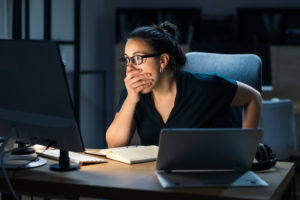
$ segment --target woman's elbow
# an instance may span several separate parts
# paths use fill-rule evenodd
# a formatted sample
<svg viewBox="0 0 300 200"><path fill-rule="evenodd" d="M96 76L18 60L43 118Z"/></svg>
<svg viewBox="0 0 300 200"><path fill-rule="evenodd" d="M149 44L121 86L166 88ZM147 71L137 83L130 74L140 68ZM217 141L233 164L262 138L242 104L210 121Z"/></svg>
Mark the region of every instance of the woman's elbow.
<svg viewBox="0 0 300 200"><path fill-rule="evenodd" d="M118 146L117 141L116 142L117 135L113 133L115 132L113 124L112 123L108 129L107 129L105 137L108 148L116 147Z"/></svg>
<svg viewBox="0 0 300 200"><path fill-rule="evenodd" d="M262 97L261 93L256 90L254 90L252 100L256 106L257 111L260 113L262 112Z"/></svg>
<svg viewBox="0 0 300 200"><path fill-rule="evenodd" d="M251 93L250 101L245 105L244 114L244 120L243 127L246 128L257 128L259 124L260 119L262 110L262 99L261 95L258 91Z"/></svg>
<svg viewBox="0 0 300 200"><path fill-rule="evenodd" d="M117 130L113 127L111 127L107 130L106 134L105 139L106 137L106 141L108 148L112 148L116 147L127 146L128 144L129 143L120 136L121 135L115 134L121 132Z"/></svg>

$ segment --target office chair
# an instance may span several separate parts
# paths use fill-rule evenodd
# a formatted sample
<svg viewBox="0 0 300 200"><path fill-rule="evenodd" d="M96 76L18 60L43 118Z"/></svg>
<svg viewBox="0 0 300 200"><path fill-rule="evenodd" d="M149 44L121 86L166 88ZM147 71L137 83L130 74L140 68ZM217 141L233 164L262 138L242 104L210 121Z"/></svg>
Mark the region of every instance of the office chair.
<svg viewBox="0 0 300 200"><path fill-rule="evenodd" d="M219 54L215 53L193 52L186 53L187 61L184 67L185 70L196 72L205 73L216 73L224 76L247 84L251 86L257 90L261 92L262 74L262 64L261 59L257 56L253 54ZM225 113L220 113L217 119L214 123L212 128L238 128L242 127L242 108L238 107L231 107Z"/></svg>
<svg viewBox="0 0 300 200"><path fill-rule="evenodd" d="M294 110L292 101L288 99L272 99L267 101L263 101L263 111L261 117L260 126L265 129L262 137L262 142L268 144L277 155L278 160L285 160L289 158L297 149L296 129L295 122Z"/></svg>

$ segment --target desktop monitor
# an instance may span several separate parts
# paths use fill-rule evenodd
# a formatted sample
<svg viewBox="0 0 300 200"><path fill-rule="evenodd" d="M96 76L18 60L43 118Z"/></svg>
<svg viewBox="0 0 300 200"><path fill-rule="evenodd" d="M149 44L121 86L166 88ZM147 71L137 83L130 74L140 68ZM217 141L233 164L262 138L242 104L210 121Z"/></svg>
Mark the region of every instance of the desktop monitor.
<svg viewBox="0 0 300 200"><path fill-rule="evenodd" d="M56 43L47 41L22 41L0 40L0 136L7 139L11 138L15 141L20 141L32 144L39 144L59 148L63 152L71 151L80 152L84 151L84 146L78 125L75 119L64 67L62 63L58 47Z"/></svg>

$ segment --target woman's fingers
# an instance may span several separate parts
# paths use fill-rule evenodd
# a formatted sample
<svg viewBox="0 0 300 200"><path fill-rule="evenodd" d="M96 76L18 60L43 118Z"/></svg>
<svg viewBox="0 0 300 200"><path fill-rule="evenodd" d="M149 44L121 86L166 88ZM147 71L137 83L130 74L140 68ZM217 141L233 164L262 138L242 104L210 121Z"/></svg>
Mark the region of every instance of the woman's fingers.
<svg viewBox="0 0 300 200"><path fill-rule="evenodd" d="M131 71L127 73L127 75L124 80L126 87L129 93L131 89L136 95L138 93L145 88L151 86L153 81L154 80L150 78L151 76L151 74L149 73L144 73L142 74L136 70L135 71Z"/></svg>
<svg viewBox="0 0 300 200"><path fill-rule="evenodd" d="M149 79L151 75L150 73L147 73L143 74L139 74L134 76L131 74L128 75L127 80L131 83L137 82L142 80Z"/></svg>
<svg viewBox="0 0 300 200"><path fill-rule="evenodd" d="M153 84L151 83L146 83L148 84L144 84L139 86L135 88L135 92L138 93L139 93L144 89L151 86Z"/></svg>
<svg viewBox="0 0 300 200"><path fill-rule="evenodd" d="M141 71L139 70L134 70L132 71L128 70L128 73L127 73L125 78L124 79L125 84L130 84L140 81L140 80L149 79L149 77L152 75L149 73L141 73Z"/></svg>
<svg viewBox="0 0 300 200"><path fill-rule="evenodd" d="M146 86L144 87L149 86L152 84L152 79L148 79L146 80L142 80L132 83L131 86L132 89L136 89L142 86Z"/></svg>
<svg viewBox="0 0 300 200"><path fill-rule="evenodd" d="M153 81L153 80L151 77L151 73L142 73L143 70L130 67L127 67L126 72L126 76L124 79L125 85L127 89L128 95L128 97L132 98L138 101L140 97L139 98L139 93L144 89L151 86Z"/></svg>
<svg viewBox="0 0 300 200"><path fill-rule="evenodd" d="M135 90L135 89L140 87L141 86L146 85L144 86L149 86L149 84L151 85L153 80L151 79L138 79L134 78L134 79L129 80L126 82L125 83L127 88L130 89Z"/></svg>
<svg viewBox="0 0 300 200"><path fill-rule="evenodd" d="M126 77L130 75L131 76L133 76L142 72L142 69L134 69L130 67L127 67L126 72Z"/></svg>

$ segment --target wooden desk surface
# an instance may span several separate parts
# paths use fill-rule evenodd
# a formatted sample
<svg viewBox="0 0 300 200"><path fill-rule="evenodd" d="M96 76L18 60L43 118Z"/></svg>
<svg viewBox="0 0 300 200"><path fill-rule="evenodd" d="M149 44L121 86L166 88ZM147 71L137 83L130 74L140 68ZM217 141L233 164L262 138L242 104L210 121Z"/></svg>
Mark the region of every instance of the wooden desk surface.
<svg viewBox="0 0 300 200"><path fill-rule="evenodd" d="M155 172L155 162L151 162L139 164L129 165L110 160L106 163L100 164L83 166L80 170L68 172L55 172L49 170L49 165L54 162L49 160L46 166L33 169L20 170L14 171L9 171L13 186L18 193L29 194L58 196L62 195L67 196L99 197L108 198L121 198L128 197L136 199L153 199L157 198L162 199L200 199L198 198L208 199L278 199L289 185L293 179L295 171L293 163L283 162L278 162L274 168L256 173L262 178L269 183L269 187L243 188L204 188L182 189L163 189L156 177ZM0 191L8 191L7 186L1 175L0 180Z"/></svg>

